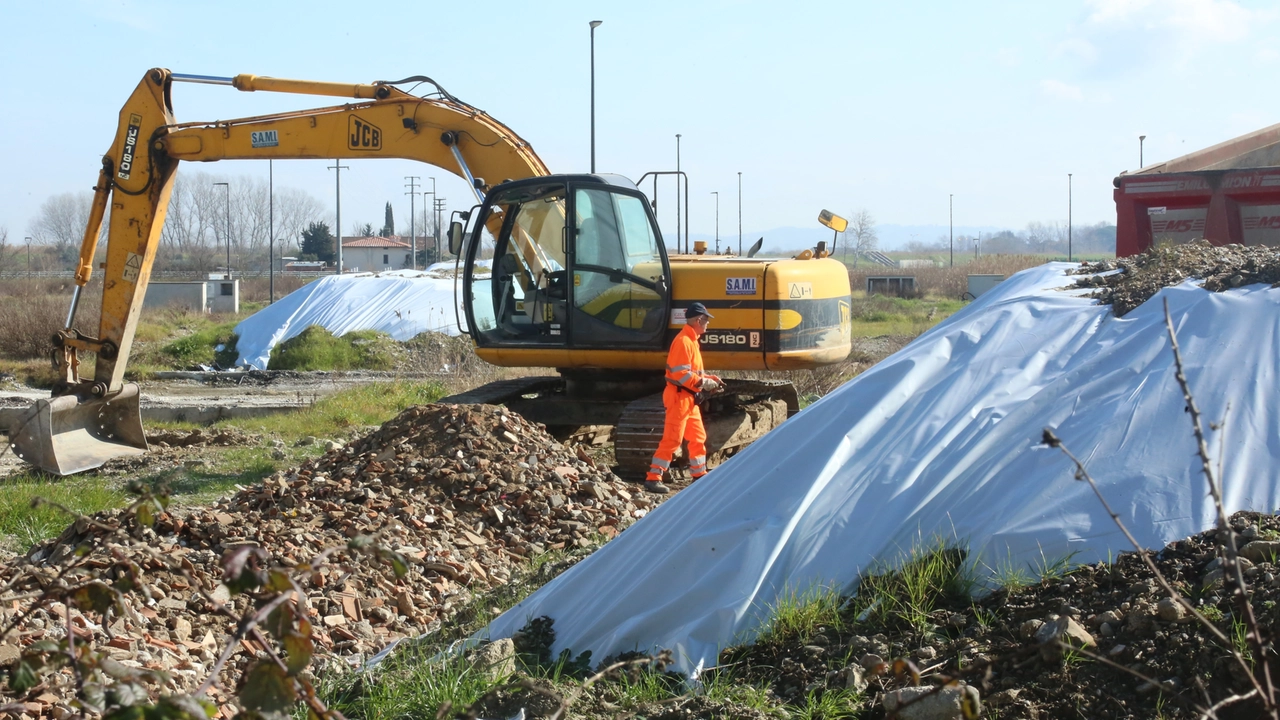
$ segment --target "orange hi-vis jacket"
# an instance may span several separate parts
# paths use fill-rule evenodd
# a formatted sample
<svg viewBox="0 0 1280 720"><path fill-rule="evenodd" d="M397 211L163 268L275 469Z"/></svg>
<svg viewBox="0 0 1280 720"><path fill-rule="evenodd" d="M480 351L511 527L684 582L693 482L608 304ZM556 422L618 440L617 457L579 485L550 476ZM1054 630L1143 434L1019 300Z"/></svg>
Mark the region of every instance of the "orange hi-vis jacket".
<svg viewBox="0 0 1280 720"><path fill-rule="evenodd" d="M704 369L698 338L691 327L686 325L673 341L668 354L666 370L666 382L695 394L700 391L704 375Z"/></svg>

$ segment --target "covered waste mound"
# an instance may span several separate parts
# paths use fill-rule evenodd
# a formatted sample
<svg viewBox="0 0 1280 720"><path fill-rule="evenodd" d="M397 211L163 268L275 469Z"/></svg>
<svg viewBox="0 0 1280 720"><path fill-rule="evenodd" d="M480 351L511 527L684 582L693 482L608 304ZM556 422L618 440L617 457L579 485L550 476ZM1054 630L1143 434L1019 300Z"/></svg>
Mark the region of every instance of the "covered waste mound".
<svg viewBox="0 0 1280 720"><path fill-rule="evenodd" d="M250 602L245 595L230 596L222 585L224 552L250 544L266 550L272 564L305 564L326 548L345 548L350 538L364 535L407 558L408 575L398 580L390 565L366 559L350 562L350 575L335 564L303 577L319 652L364 659L399 638L416 636L432 629L474 593L507 582L521 563L546 550L591 544L589 538L612 537L648 510L651 501L577 450L557 442L542 429L498 407L436 404L408 409L370 435L206 507L159 514L152 529L138 527L134 516L118 511L100 513L0 569L0 577L17 601L0 612L10 618L27 611L27 604L66 564L79 563L112 577L121 559L138 563L151 600L128 596L125 610L105 625L81 622L77 642L87 642L119 659L171 673L176 690L194 690L225 643L227 625L192 584L232 603L238 615ZM24 643L65 635L62 615L38 610L18 628ZM235 658L226 678L236 678L253 657L252 647ZM122 527L138 540L125 544L108 529ZM51 688L56 696L73 697L68 685ZM11 657L19 648L0 645L0 657ZM333 559L340 565L349 560L345 549ZM189 578L158 558L178 563ZM89 556L77 556L77 548L91 549ZM69 673L55 680L73 683Z"/></svg>
<svg viewBox="0 0 1280 720"><path fill-rule="evenodd" d="M439 263L421 271L398 270L379 273L361 273L328 276L312 282L250 316L236 326L238 359L236 366L266 370L272 347L299 334L311 325L320 325L337 337L356 330L378 330L402 342L427 331L458 335L457 319L461 312L460 306L455 314L453 263Z"/></svg>
<svg viewBox="0 0 1280 720"><path fill-rule="evenodd" d="M1071 287L1075 265L1055 262L1016 274L897 353L806 409L652 513L621 536L495 620L484 634L507 638L532 618L548 615L556 623L557 651L566 648L603 657L627 650L671 649L685 672L714 665L720 649L752 638L779 597L820 583L851 594L861 575L891 566L913 548L941 539L963 548L980 574L1035 570L1067 560L1088 564L1131 548L1061 451L1041 444L1043 428L1051 428L1094 474L1102 491L1142 544L1154 548L1208 529L1214 520L1175 369L1162 306L1167 299L1186 364L1186 374L1206 419L1223 423L1208 444L1221 455L1227 510L1275 508L1280 496L1274 477L1280 454L1280 406L1272 398L1280 356L1280 290L1255 284L1213 294L1188 281L1162 290L1123 317Z"/></svg>

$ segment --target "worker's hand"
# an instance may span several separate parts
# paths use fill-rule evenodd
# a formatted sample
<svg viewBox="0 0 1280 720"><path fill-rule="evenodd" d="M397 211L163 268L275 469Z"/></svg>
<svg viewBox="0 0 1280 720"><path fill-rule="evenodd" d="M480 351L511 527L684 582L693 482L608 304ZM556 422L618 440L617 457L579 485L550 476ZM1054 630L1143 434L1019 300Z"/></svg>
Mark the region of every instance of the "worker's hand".
<svg viewBox="0 0 1280 720"><path fill-rule="evenodd" d="M715 375L709 374L705 374L704 376L712 379L720 385L722 386L726 383L719 377Z"/></svg>
<svg viewBox="0 0 1280 720"><path fill-rule="evenodd" d="M714 392L720 389L721 385L717 380L711 377L704 377L701 382L701 391L706 392Z"/></svg>

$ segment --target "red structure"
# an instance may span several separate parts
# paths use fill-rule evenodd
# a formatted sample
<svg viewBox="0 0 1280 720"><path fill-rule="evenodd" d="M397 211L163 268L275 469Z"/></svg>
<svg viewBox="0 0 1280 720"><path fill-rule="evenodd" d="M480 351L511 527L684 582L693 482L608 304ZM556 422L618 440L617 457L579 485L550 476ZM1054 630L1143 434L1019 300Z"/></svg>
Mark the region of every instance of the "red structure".
<svg viewBox="0 0 1280 720"><path fill-rule="evenodd" d="M1278 124L1169 161L1115 177L1114 197L1117 209L1117 257L1138 254L1155 245L1169 243L1179 244L1203 237L1216 245L1237 244L1280 246L1280 128Z"/></svg>

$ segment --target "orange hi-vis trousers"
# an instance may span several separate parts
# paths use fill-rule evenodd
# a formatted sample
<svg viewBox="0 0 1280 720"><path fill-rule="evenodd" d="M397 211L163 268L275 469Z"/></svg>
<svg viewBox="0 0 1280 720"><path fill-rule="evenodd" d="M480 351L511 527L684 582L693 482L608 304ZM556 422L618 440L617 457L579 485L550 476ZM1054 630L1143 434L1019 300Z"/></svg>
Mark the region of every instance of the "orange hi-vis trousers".
<svg viewBox="0 0 1280 720"><path fill-rule="evenodd" d="M668 385L663 392L665 411L664 431L645 481L661 481L663 473L668 470L674 453L685 439L689 440L690 470L695 480L706 474L706 434L701 415L693 394L679 389L673 385Z"/></svg>

